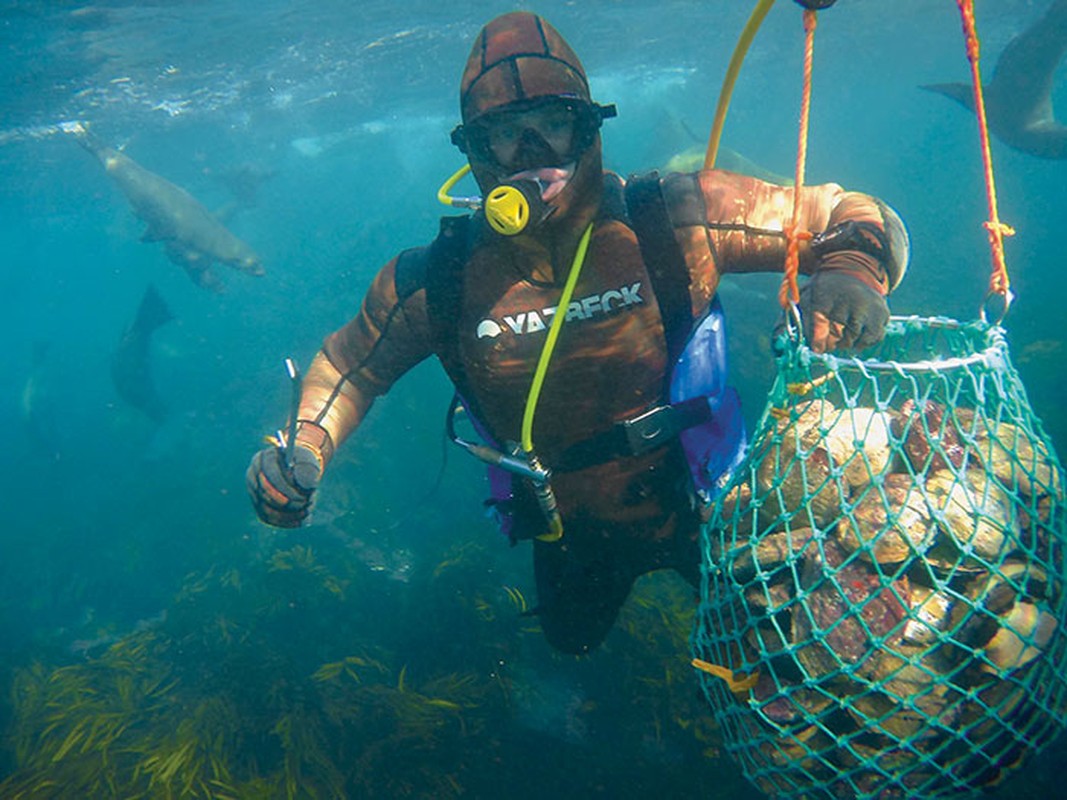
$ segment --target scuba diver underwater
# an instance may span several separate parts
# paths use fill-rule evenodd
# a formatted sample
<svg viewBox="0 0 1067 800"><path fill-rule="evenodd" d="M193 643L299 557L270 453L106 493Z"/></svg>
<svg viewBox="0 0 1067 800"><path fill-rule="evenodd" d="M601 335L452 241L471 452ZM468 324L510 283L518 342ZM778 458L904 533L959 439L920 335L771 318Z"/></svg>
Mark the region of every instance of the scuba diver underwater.
<svg viewBox="0 0 1067 800"><path fill-rule="evenodd" d="M461 122L451 140L466 157L482 197L457 199L448 195L467 167L442 186L441 198L469 213L442 218L440 233L430 245L402 251L377 273L355 318L328 336L305 374L288 432L254 455L245 479L260 520L281 528L298 528L308 516L319 482L337 447L359 427L376 399L419 362L436 355L457 390L447 428L454 441L489 464L490 506L511 543L531 540L537 592L536 614L551 646L564 653L585 654L603 642L638 576L667 567L700 586L700 527L745 450L745 436L738 395L727 383L725 320L716 292L722 274L782 271L795 190L800 192L800 228L813 236L800 244L800 271L808 276L798 302L803 334L814 352L866 347L881 340L889 315L886 297L905 277L909 243L903 223L890 206L871 196L828 183L795 189L720 170L619 177L603 168L600 129L616 108L593 102L584 67L557 30L535 13L511 12L491 20L477 36L463 71L460 90ZM451 417L462 409L481 439L470 441L457 436Z"/></svg>

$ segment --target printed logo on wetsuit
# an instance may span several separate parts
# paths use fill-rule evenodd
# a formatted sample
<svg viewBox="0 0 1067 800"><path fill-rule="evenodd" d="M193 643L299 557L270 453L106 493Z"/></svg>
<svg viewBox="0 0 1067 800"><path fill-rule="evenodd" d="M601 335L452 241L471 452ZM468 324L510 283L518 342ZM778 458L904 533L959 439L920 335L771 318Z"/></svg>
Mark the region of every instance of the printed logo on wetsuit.
<svg viewBox="0 0 1067 800"><path fill-rule="evenodd" d="M584 320L644 303L644 299L640 296L641 282L636 282L629 286L624 286L597 294L592 294L578 300L573 300L570 304L564 321ZM505 315L499 320L488 318L481 321L477 326L476 333L478 338L494 338L507 331L520 335L547 330L556 311L556 306L534 309L518 312L513 315Z"/></svg>

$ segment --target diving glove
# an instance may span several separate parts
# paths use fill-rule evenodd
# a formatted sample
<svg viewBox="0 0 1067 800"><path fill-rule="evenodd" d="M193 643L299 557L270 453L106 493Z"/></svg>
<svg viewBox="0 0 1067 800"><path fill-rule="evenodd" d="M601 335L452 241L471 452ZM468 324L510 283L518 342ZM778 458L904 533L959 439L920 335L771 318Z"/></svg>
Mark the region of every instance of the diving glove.
<svg viewBox="0 0 1067 800"><path fill-rule="evenodd" d="M246 485L254 508L260 520L275 527L288 528L298 528L310 513L313 495L321 478L322 469L319 459L313 451L298 444L292 449L292 466L286 466L284 449L276 446L265 448L254 455L246 473Z"/></svg>
<svg viewBox="0 0 1067 800"><path fill-rule="evenodd" d="M882 340L890 314L885 296L868 282L851 270L837 269L821 269L815 273L800 291L799 306L805 341L814 352L821 353L841 349L861 349L875 345ZM784 321L780 321L775 333L776 340L784 330Z"/></svg>

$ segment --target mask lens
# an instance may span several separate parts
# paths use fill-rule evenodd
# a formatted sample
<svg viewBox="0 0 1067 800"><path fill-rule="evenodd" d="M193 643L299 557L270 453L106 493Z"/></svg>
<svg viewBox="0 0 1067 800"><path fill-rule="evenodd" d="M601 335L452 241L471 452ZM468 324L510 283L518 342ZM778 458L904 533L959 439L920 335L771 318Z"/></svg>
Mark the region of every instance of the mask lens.
<svg viewBox="0 0 1067 800"><path fill-rule="evenodd" d="M516 166L523 153L531 150L540 151L546 156L551 153L558 165L575 160L592 140L585 130L591 126L588 117L596 115L586 104L557 99L551 99L523 109L511 109L489 114L465 126L468 148L471 155L481 160L495 163L505 167ZM531 164L526 166L554 166L551 164ZM592 122L592 131L595 135L596 124Z"/></svg>

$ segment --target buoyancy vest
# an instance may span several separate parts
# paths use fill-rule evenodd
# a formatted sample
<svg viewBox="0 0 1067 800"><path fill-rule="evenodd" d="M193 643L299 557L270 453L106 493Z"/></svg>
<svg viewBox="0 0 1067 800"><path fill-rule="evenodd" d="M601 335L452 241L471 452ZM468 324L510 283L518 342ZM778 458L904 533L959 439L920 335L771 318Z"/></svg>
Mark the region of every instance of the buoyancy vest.
<svg viewBox="0 0 1067 800"><path fill-rule="evenodd" d="M637 455L662 446L680 444L689 468L694 504L703 505L713 502L744 455L746 441L739 396L726 382L728 372L724 312L717 296L699 319L693 316L689 290L690 276L675 235L657 172L631 177L624 186L616 175L606 174L600 219L617 219L630 227L636 235L662 319L670 368L665 378L662 403L568 449L556 463L546 465L553 471L580 469L627 455ZM399 254L395 271L397 296L403 299L424 288L433 349L455 387L459 399L480 437L499 449L481 420L459 352L455 310L461 302L461 274L473 250L477 230L474 216L442 217L439 234L431 245L407 250ZM492 509L503 532L513 541L541 534L544 523L522 479L496 466L488 467L491 497L485 503Z"/></svg>

